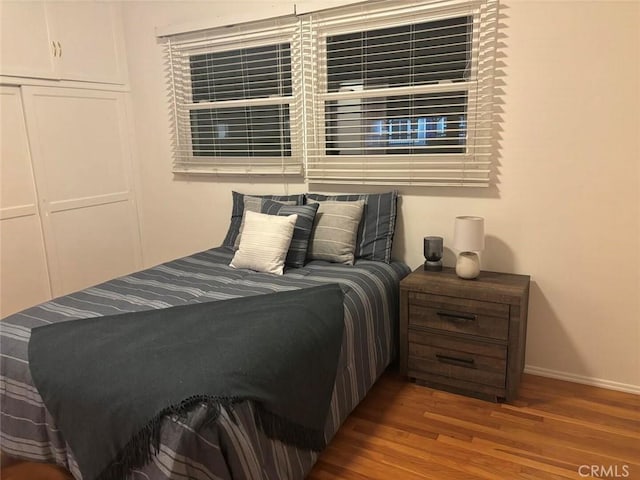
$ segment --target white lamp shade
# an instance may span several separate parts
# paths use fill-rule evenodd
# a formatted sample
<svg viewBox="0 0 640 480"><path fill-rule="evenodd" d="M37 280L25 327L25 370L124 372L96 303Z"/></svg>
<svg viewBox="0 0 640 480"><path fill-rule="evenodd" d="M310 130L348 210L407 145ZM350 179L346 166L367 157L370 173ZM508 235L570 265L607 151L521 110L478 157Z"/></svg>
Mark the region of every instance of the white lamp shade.
<svg viewBox="0 0 640 480"><path fill-rule="evenodd" d="M480 251L484 249L484 218L475 216L459 216L455 218L454 233L454 238L453 247L460 252L469 252Z"/></svg>

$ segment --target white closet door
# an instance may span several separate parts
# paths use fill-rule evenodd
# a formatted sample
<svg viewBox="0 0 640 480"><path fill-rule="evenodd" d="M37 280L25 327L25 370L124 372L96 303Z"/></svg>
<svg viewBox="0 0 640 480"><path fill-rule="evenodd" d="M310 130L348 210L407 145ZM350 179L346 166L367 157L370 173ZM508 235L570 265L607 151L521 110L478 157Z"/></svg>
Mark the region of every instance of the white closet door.
<svg viewBox="0 0 640 480"><path fill-rule="evenodd" d="M51 295L40 219L22 106L20 90L18 87L0 87L0 281L0 317L4 317L17 311L50 299Z"/></svg>
<svg viewBox="0 0 640 480"><path fill-rule="evenodd" d="M27 123L41 208L53 293L57 296L81 289L136 270L141 267L140 239L131 176L131 163L124 94L115 92L39 87L24 87L23 91Z"/></svg>
<svg viewBox="0 0 640 480"><path fill-rule="evenodd" d="M44 2L40 1L0 1L0 74L18 76L48 78L56 78L56 66L50 30Z"/></svg>
<svg viewBox="0 0 640 480"><path fill-rule="evenodd" d="M52 36L60 42L61 50L58 57L60 78L65 79L120 84L126 83L126 67L120 6L115 2L57 2L47 2L47 12L53 29Z"/></svg>

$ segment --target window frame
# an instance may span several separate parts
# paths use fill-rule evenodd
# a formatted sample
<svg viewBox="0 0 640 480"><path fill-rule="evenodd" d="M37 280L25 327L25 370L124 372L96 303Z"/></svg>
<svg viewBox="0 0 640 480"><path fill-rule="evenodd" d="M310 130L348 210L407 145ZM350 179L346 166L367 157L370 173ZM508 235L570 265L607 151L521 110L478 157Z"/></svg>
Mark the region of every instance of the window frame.
<svg viewBox="0 0 640 480"><path fill-rule="evenodd" d="M307 183L438 186L489 187L494 167L492 159L496 149L492 136L494 116L493 105L495 60L498 20L498 0L378 0L313 12L224 27L193 29L182 33L175 27L165 29L169 33L157 35L165 39L166 59L168 65L173 125L174 173L232 175L304 175ZM255 46L273 45L285 42L290 44L291 60L291 97L278 97L278 102L289 104L289 120L291 156L206 157L193 155L189 107L184 101L184 60L185 53L198 54L234 50ZM365 89L352 92L327 92L327 36L422 23L469 15L473 17L471 69L476 74L469 81L423 85ZM466 139L464 153L437 153L333 155L327 153L327 114L324 106L333 100L382 98L409 95L463 91L467 96L465 116ZM274 100L269 98L230 101L229 105L273 104ZM225 101L199 105L193 109L207 108Z"/></svg>
<svg viewBox="0 0 640 480"><path fill-rule="evenodd" d="M303 172L302 129L295 119L301 116L302 104L300 100L299 85L294 79L299 75L300 62L293 58L299 56L298 19L293 16L231 27L224 27L169 36L166 41L165 52L169 69L169 83L173 124L173 172L191 174L240 175L292 175L301 176ZM283 44L290 44L291 62L291 95L199 102L190 101L192 94L190 56ZM289 111L288 120L291 155L283 155L284 144L280 155L251 155L247 156L225 155L195 155L191 119L191 111L237 107L288 105ZM288 123L283 120L281 129Z"/></svg>
<svg viewBox="0 0 640 480"><path fill-rule="evenodd" d="M488 186L490 181L492 146L491 135L493 111L492 106L497 10L497 0L453 0L441 2L402 2L385 1L369 6L348 7L311 14L307 18L309 33L303 35L304 49L314 50L317 61L305 63L306 104L312 111L314 135L307 139L306 164L306 175L308 183L440 186ZM426 23L459 16L472 16L474 25L472 34L471 69L474 74L470 81L399 87L374 88L348 92L328 92L327 37L369 31L405 25ZM327 153L327 119L326 106L329 102L339 100L385 98L407 95L467 91L467 109L465 153L435 154L384 154L332 155ZM406 165L406 168L393 168L393 163ZM386 180L382 175L391 175Z"/></svg>

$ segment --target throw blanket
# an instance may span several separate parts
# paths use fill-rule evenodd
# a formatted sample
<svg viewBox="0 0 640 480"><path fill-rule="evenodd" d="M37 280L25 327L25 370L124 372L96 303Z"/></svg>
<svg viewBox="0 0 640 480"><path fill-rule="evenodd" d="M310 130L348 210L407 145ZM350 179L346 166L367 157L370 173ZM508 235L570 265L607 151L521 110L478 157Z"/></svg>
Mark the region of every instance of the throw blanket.
<svg viewBox="0 0 640 480"><path fill-rule="evenodd" d="M196 404L207 403L213 421L222 409L247 399L256 402L256 421L267 435L301 447L319 450L325 447L323 431L329 408L343 334L343 293L338 285L331 284L307 289L66 322L33 329L29 346L29 361L33 381L75 455L84 480L123 480L131 469L144 465L158 449L161 418L168 414L183 414Z"/></svg>

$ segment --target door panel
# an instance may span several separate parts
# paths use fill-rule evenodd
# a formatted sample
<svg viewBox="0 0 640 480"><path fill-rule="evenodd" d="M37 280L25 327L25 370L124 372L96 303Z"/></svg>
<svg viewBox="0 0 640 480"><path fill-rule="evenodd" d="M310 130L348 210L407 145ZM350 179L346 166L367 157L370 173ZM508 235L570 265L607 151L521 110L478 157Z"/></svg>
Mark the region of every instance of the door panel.
<svg viewBox="0 0 640 480"><path fill-rule="evenodd" d="M114 2L65 2L57 1L47 3L47 12L55 29L55 37L60 43L62 48L59 54L59 72L62 79L121 84L125 83L123 45L118 5Z"/></svg>
<svg viewBox="0 0 640 480"><path fill-rule="evenodd" d="M41 303L51 298L43 239L39 217L36 214L2 219L0 223L0 317L2 318L28 307Z"/></svg>
<svg viewBox="0 0 640 480"><path fill-rule="evenodd" d="M37 201L26 129L22 107L20 89L16 87L0 87L0 176L2 180L2 187L0 191L0 208L4 209L12 207L29 206L35 207Z"/></svg>
<svg viewBox="0 0 640 480"><path fill-rule="evenodd" d="M30 124L37 133L35 138L39 145L37 165L43 168L41 182L45 185L46 201L53 202L103 195L128 190L125 160L126 146L120 133L123 116L120 94L86 90L34 89L34 95L25 97L33 108L28 109Z"/></svg>
<svg viewBox="0 0 640 480"><path fill-rule="evenodd" d="M0 75L8 75L41 78L56 78L57 74L53 48L44 1L1 1L0 6Z"/></svg>
<svg viewBox="0 0 640 480"><path fill-rule="evenodd" d="M4 87L0 88L0 291L0 317L4 317L19 310L50 299L51 295L42 231L22 105L20 87Z"/></svg>
<svg viewBox="0 0 640 480"><path fill-rule="evenodd" d="M59 276L58 280L61 291L67 293L79 290L134 271L138 268L135 232L132 229L130 201L126 200L89 207L59 211L50 214L50 222L58 259Z"/></svg>
<svg viewBox="0 0 640 480"><path fill-rule="evenodd" d="M134 196L132 191L130 153L123 93L76 89L60 89L44 87L24 87L24 102L37 186L43 215L43 226L52 286L54 295L62 295L139 269L141 265L139 230Z"/></svg>

